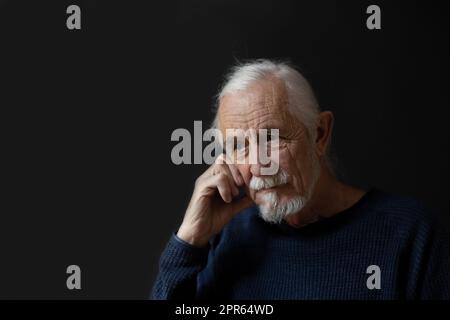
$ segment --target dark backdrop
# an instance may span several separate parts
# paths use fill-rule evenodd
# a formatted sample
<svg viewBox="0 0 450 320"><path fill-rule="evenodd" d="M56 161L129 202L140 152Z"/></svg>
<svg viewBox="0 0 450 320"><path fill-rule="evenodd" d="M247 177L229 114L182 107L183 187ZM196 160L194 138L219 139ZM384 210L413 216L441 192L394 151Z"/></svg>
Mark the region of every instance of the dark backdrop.
<svg viewBox="0 0 450 320"><path fill-rule="evenodd" d="M237 60L253 58L287 58L299 66L314 87L322 107L335 113L336 121L333 145L338 162L338 171L347 182L364 187L373 186L392 192L418 197L447 216L450 206L448 200L449 163L448 138L449 35L446 29L446 12L441 4L422 1L267 1L210 0L150 1L42 0L38 1L0 0L0 100L2 131L2 180L0 298L147 298L156 273L159 255L170 235L180 223L196 177L206 168L202 165L176 166L171 163L170 152L175 143L170 141L171 131L180 127L192 130L194 120L211 121L213 99L226 69ZM66 30L66 6L77 3L82 8L82 31ZM82 291L66 290L66 266L77 263L82 269ZM382 9L382 30L370 31L366 28L366 8L374 2Z"/></svg>

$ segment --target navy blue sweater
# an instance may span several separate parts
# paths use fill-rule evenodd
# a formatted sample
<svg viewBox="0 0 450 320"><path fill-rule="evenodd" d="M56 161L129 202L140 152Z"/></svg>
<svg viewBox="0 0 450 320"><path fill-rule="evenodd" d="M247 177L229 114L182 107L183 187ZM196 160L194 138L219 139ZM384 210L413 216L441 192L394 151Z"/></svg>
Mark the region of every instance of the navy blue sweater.
<svg viewBox="0 0 450 320"><path fill-rule="evenodd" d="M152 299L352 299L450 299L450 240L433 217L421 203L409 198L393 196L373 188L350 208L332 217L301 228L294 228L285 223L276 225L267 223L260 218L256 207L250 208L235 216L222 232L211 239L207 247L199 248L189 245L173 233L160 259L160 268L152 293ZM379 279L379 289L373 287L375 276ZM379 267L378 271L368 270L369 265ZM367 282L373 284L369 290Z"/></svg>

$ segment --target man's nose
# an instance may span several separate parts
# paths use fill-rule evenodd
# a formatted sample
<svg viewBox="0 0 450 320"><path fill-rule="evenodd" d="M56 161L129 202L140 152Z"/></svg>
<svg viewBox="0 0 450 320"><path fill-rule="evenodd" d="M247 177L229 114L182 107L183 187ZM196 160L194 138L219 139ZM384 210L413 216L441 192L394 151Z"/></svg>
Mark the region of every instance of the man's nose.
<svg viewBox="0 0 450 320"><path fill-rule="evenodd" d="M265 151L258 149L262 147L253 141L251 141L250 154L249 159L250 157L250 171L252 175L258 177L268 175L273 175L277 173L277 172L272 173L268 174L263 172L272 172L266 169L271 168L272 164L272 160L270 156L267 156L267 151L262 156L260 153ZM266 168L265 170L261 170L262 168Z"/></svg>

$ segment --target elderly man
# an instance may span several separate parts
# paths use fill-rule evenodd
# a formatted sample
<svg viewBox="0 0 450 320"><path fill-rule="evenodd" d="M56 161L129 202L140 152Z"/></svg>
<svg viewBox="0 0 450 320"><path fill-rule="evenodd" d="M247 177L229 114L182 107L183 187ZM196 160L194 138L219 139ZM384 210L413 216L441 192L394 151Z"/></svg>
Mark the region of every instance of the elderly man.
<svg viewBox="0 0 450 320"><path fill-rule="evenodd" d="M215 163L198 178L181 226L171 237L160 259L160 269L152 293L153 299L208 299L215 298L238 299L417 299L450 298L450 279L449 240L424 206L410 198L392 196L377 189L363 190L344 184L336 179L327 157L333 126L333 114L327 111L321 112L312 90L301 74L288 64L262 60L235 67L228 77L219 95L215 126L223 132L227 129L279 129L277 172L271 175L262 175L263 165L258 161L251 163Z"/></svg>

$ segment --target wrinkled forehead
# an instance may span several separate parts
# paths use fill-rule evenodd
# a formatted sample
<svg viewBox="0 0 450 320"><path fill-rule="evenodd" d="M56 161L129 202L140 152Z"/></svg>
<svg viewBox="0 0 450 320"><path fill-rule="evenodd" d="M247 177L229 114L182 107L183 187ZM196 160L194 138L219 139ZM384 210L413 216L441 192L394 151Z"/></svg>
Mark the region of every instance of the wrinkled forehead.
<svg viewBox="0 0 450 320"><path fill-rule="evenodd" d="M291 118L287 108L288 102L288 98L287 91L283 82L278 79L269 79L256 82L246 89L230 94L228 94L221 98L218 111L218 125L220 130L233 129L267 129L284 127L289 124Z"/></svg>

